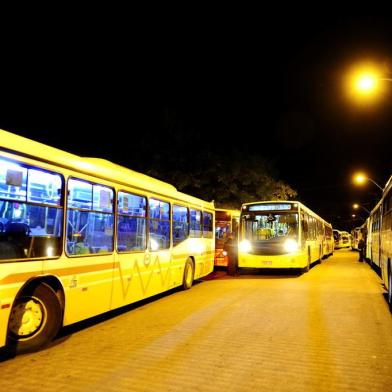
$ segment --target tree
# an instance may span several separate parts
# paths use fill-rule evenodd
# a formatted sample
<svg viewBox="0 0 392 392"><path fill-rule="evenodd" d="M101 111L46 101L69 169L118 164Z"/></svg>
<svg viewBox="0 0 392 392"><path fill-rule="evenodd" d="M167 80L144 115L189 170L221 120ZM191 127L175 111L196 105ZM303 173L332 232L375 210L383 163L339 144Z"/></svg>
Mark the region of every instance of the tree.
<svg viewBox="0 0 392 392"><path fill-rule="evenodd" d="M186 155L172 154L168 156L156 155L152 168L146 170L147 174L173 184L178 190L206 200L214 200L217 207L238 209L242 203L263 200L288 200L296 197L297 193L287 184L280 180L275 179L275 172L271 164L258 156L251 156L239 153L222 154L209 152L193 153Z"/></svg>

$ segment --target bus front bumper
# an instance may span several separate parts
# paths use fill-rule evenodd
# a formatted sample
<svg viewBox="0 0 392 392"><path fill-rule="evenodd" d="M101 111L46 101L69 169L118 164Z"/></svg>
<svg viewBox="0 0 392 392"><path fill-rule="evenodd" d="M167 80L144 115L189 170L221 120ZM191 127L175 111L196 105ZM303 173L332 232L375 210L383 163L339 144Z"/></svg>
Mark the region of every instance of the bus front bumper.
<svg viewBox="0 0 392 392"><path fill-rule="evenodd" d="M265 255L243 254L239 253L238 266L242 268L269 268L274 269L283 268L287 269L292 268L305 268L307 265L307 255L292 255L288 254L284 255Z"/></svg>

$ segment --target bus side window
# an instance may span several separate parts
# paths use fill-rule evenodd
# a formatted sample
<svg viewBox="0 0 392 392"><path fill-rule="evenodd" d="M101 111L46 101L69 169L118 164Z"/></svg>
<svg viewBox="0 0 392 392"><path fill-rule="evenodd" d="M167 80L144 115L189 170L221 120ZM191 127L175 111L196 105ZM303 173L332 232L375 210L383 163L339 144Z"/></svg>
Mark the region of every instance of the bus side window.
<svg viewBox="0 0 392 392"><path fill-rule="evenodd" d="M308 218L307 215L303 215L302 218L302 222L303 240L306 241L308 239L309 235L308 223L307 218Z"/></svg>
<svg viewBox="0 0 392 392"><path fill-rule="evenodd" d="M114 193L112 188L82 180L73 178L68 181L68 200L67 223L67 252L69 255L103 253L111 253L113 250L113 226L114 222L113 205Z"/></svg>
<svg viewBox="0 0 392 392"><path fill-rule="evenodd" d="M197 210L190 209L190 237L193 238L200 238L201 236L201 211Z"/></svg>
<svg viewBox="0 0 392 392"><path fill-rule="evenodd" d="M141 251L146 250L146 229L147 207L147 199L143 196L136 195L124 192L118 192L118 225L117 248L118 252Z"/></svg>

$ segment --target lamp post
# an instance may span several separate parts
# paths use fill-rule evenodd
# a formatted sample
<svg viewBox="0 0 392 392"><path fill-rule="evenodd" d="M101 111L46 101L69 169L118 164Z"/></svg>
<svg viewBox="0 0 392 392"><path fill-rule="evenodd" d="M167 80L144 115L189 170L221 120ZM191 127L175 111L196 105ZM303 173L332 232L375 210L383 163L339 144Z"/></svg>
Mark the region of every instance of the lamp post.
<svg viewBox="0 0 392 392"><path fill-rule="evenodd" d="M364 173L357 173L353 178L355 184L360 185L364 184L366 181L370 181L371 182L378 187L381 191L381 192L385 191L383 189L377 182L363 174Z"/></svg>
<svg viewBox="0 0 392 392"><path fill-rule="evenodd" d="M352 67L346 74L344 87L349 99L357 103L357 104L371 107L376 103L390 90L386 88L386 83L392 82L392 79L389 75L385 76L385 71L379 64L366 62L367 63L359 63Z"/></svg>
<svg viewBox="0 0 392 392"><path fill-rule="evenodd" d="M353 205L353 209L358 210L356 209L362 208L364 210L370 215L370 211L361 205L356 203L354 204Z"/></svg>
<svg viewBox="0 0 392 392"><path fill-rule="evenodd" d="M374 74L369 73L367 74L363 74L358 77L355 84L357 90L362 93L364 94L373 93L377 87L378 81L387 81L392 82L392 78L382 78L378 77Z"/></svg>

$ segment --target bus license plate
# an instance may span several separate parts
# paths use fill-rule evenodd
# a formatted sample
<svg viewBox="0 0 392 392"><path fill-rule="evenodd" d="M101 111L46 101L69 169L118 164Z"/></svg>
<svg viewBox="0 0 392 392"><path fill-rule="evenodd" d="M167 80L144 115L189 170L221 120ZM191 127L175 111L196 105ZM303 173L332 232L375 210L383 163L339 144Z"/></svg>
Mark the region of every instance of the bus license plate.
<svg viewBox="0 0 392 392"><path fill-rule="evenodd" d="M262 263L265 265L272 265L272 261L263 261Z"/></svg>

